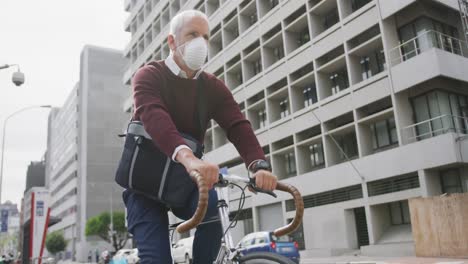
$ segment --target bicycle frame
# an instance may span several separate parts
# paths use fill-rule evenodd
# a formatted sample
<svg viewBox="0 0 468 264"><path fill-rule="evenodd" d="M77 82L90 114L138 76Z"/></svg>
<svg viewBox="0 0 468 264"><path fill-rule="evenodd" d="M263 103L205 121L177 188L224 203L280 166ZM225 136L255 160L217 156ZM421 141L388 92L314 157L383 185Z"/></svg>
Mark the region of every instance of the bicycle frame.
<svg viewBox="0 0 468 264"><path fill-rule="evenodd" d="M219 252L214 264L231 264L235 257L239 255L239 251L235 247L229 227L230 226L229 215L229 191L227 188L228 185L222 185L220 186L216 186L215 188L218 198L218 208L220 220L222 225L223 235ZM223 179L230 183L249 183L249 178L240 177L235 175L231 175L223 174ZM227 262L225 261L227 256Z"/></svg>

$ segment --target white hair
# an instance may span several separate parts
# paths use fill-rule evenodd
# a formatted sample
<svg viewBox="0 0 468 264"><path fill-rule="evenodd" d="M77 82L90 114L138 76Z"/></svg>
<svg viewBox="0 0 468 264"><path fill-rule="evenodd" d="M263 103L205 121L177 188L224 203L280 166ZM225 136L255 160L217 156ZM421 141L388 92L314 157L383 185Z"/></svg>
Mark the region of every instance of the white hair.
<svg viewBox="0 0 468 264"><path fill-rule="evenodd" d="M186 10L179 13L171 19L170 25L169 34L174 35L176 35L184 25L185 22L195 17L200 17L204 19L208 22L208 17L202 12L198 10Z"/></svg>

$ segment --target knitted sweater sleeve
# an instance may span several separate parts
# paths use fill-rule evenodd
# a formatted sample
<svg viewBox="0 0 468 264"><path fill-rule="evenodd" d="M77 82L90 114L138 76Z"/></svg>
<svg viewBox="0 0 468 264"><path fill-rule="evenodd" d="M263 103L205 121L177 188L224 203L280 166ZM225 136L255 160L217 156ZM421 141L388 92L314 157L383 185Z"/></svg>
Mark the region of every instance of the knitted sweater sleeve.
<svg viewBox="0 0 468 264"><path fill-rule="evenodd" d="M240 109L232 94L222 81L216 80L214 99L216 104L212 111L213 118L225 132L229 141L233 143L247 167L252 161L259 159L265 159L265 156L256 136L249 121L245 118Z"/></svg>

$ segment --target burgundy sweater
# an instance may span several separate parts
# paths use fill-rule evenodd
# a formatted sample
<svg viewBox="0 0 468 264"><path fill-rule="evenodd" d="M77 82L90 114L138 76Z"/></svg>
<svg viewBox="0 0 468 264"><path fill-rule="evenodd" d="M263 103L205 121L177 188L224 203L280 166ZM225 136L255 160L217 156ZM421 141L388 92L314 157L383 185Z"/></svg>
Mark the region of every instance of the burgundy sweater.
<svg viewBox="0 0 468 264"><path fill-rule="evenodd" d="M138 70L132 81L135 111L133 119L142 121L145 129L153 139L154 144L162 150L167 156L171 157L176 147L186 144L178 132L186 133L203 142L206 130L201 134L197 131L197 126L194 122L193 114L196 109L196 100L197 80L184 78L177 76L165 65L164 61L154 61ZM211 74L203 72L202 74L207 107L208 121L214 119L225 132L229 141L233 143L247 167L255 159L265 159L263 151L254 133L250 123L243 115L237 103L224 83Z"/></svg>

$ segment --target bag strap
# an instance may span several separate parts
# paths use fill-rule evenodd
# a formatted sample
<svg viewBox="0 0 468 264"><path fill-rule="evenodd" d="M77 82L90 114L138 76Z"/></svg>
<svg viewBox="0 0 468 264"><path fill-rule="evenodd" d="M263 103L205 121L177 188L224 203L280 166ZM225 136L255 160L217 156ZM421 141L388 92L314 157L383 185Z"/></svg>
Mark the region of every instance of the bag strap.
<svg viewBox="0 0 468 264"><path fill-rule="evenodd" d="M206 123L206 105L205 90L203 86L203 79L202 75L200 75L197 80L196 103L196 110L194 113L194 123L198 132L200 136L203 136L203 133L204 127Z"/></svg>

